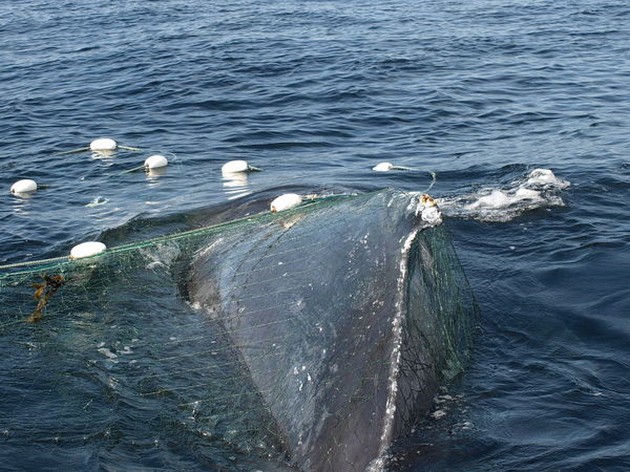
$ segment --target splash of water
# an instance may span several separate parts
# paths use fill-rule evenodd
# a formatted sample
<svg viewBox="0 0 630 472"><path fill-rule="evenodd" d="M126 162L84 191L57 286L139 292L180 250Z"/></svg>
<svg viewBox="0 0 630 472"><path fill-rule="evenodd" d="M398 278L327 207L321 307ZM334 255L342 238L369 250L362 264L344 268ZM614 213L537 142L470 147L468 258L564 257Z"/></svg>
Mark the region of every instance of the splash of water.
<svg viewBox="0 0 630 472"><path fill-rule="evenodd" d="M441 209L447 216L491 222L504 222L512 220L525 212L542 208L560 207L565 205L559 192L570 186L570 182L560 179L550 169L534 169L525 177L512 183L508 188L486 187L472 193L439 199L438 203Z"/></svg>

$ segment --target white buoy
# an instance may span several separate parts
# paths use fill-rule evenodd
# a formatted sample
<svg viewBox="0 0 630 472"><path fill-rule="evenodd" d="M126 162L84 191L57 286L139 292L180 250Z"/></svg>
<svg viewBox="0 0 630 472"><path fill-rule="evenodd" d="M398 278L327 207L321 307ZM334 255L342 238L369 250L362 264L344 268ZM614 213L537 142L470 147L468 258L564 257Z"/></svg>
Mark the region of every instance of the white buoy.
<svg viewBox="0 0 630 472"><path fill-rule="evenodd" d="M238 173L243 173L250 172L261 171L261 169L249 165L247 161L243 160L234 160L228 162L223 165L221 169L224 176L232 175Z"/></svg>
<svg viewBox="0 0 630 472"><path fill-rule="evenodd" d="M14 194L26 194L34 192L38 189L37 184L34 180L28 179L23 179L15 182L11 187L10 191Z"/></svg>
<svg viewBox="0 0 630 472"><path fill-rule="evenodd" d="M103 252L106 250L106 245L101 242L94 241L90 241L79 244L75 246L71 249L70 257L73 259L77 259L94 256Z"/></svg>
<svg viewBox="0 0 630 472"><path fill-rule="evenodd" d="M299 195L291 193L283 194L272 201L270 208L273 213L278 212L290 209L296 207L302 203L302 197Z"/></svg>
<svg viewBox="0 0 630 472"><path fill-rule="evenodd" d="M93 140L90 144L90 150L95 151L114 151L117 147L117 143L113 139L107 138L98 138L100 139Z"/></svg>
<svg viewBox="0 0 630 472"><path fill-rule="evenodd" d="M167 166L168 162L167 158L161 155L152 155L145 160L144 164L145 170L159 169Z"/></svg>
<svg viewBox="0 0 630 472"><path fill-rule="evenodd" d="M388 162L381 162L371 169L374 171L381 172L386 172L392 170L395 166L392 164Z"/></svg>
<svg viewBox="0 0 630 472"><path fill-rule="evenodd" d="M246 160L234 160L226 163L222 166L222 173L232 173L245 172L249 171L249 166Z"/></svg>

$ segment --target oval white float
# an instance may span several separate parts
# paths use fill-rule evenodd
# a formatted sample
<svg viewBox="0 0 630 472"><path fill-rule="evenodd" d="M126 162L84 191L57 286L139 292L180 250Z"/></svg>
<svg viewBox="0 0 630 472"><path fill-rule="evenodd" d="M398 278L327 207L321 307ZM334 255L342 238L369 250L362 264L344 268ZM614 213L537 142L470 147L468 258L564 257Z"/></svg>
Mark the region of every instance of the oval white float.
<svg viewBox="0 0 630 472"><path fill-rule="evenodd" d="M35 192L38 189L37 184L34 180L28 179L23 179L15 182L11 187L10 191L14 194L22 194Z"/></svg>
<svg viewBox="0 0 630 472"><path fill-rule="evenodd" d="M112 139L108 138L98 138L100 139L93 140L90 144L90 150L95 151L111 151L116 149L117 145L116 141Z"/></svg>
<svg viewBox="0 0 630 472"><path fill-rule="evenodd" d="M88 241L74 246L71 250L70 257L73 259L77 259L94 256L103 252L106 250L106 245L101 242L93 241Z"/></svg>
<svg viewBox="0 0 630 472"><path fill-rule="evenodd" d="M165 167L168 165L168 161L166 157L161 155L152 155L146 159L144 163L145 169L149 170L153 169L157 169Z"/></svg>
<svg viewBox="0 0 630 472"><path fill-rule="evenodd" d="M284 194L278 197L271 202L270 208L273 213L278 212L290 209L296 207L302 203L302 198L299 194L287 193L289 194Z"/></svg>
<svg viewBox="0 0 630 472"><path fill-rule="evenodd" d="M237 173L242 172L247 172L250 168L246 160L234 160L228 162L223 165L221 169L223 174Z"/></svg>
<svg viewBox="0 0 630 472"><path fill-rule="evenodd" d="M394 169L394 165L388 162L382 162L373 167L372 171L383 172L389 171L393 169Z"/></svg>

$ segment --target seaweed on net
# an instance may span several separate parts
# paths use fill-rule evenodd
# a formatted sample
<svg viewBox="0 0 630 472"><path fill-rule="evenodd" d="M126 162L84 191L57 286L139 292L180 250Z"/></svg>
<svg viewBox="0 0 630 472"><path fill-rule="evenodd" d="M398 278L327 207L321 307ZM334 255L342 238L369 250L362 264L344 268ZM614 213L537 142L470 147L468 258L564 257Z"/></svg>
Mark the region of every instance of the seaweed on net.
<svg viewBox="0 0 630 472"><path fill-rule="evenodd" d="M32 323L39 321L42 317L47 304L50 299L65 283L65 278L61 275L56 275L50 276L44 273L41 277L43 281L39 283L32 284L32 286L35 290L33 297L38 302L36 307L32 314L25 320Z"/></svg>

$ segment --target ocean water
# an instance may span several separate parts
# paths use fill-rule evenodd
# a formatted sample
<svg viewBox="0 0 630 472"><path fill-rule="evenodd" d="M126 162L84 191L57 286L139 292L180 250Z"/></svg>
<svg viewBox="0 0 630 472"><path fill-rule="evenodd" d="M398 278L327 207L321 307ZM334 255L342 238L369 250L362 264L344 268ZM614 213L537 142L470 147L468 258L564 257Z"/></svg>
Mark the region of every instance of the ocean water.
<svg viewBox="0 0 630 472"><path fill-rule="evenodd" d="M392 469L405 471L630 470L630 255L629 166L630 8L622 2L599 0L517 2L513 0L447 1L198 1L168 0L107 2L31 0L0 3L0 242L0 264L64 255L75 244L148 219L166 221L192 215L224 215L244 202L265 204L279 193L349 193L391 187L431 193L440 202L448 228L483 312L474 355L466 372L437 398L434 408L410 438L396 445ZM128 409L130 400L119 392L90 417L91 400L85 403L85 416L67 418L56 428L62 406L28 369L30 350L44 349L46 341L26 346L3 331L0 370L4 404L0 418L0 459L5 470L276 470L265 461L207 446L203 435L183 435L181 425L162 424L152 411ZM239 180L223 178L221 164L239 158L264 170ZM128 172L156 152L167 156L170 164L163 173ZM107 157L84 149L99 136L142 151L119 149ZM177 326L192 328L180 318L174 326L165 306L152 327L165 336L178 335ZM22 177L36 180L41 188L29 198L10 195L11 184ZM87 348L106 362L116 335L106 333ZM372 167L386 161L408 169L376 172ZM554 175L543 179L531 180L534 169L550 169ZM158 438L151 430L157 422L163 427ZM122 448L132 431L135 444ZM102 383L115 382L104 370Z"/></svg>

